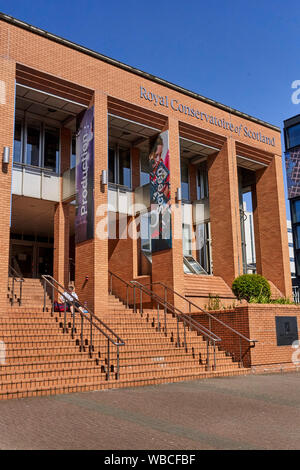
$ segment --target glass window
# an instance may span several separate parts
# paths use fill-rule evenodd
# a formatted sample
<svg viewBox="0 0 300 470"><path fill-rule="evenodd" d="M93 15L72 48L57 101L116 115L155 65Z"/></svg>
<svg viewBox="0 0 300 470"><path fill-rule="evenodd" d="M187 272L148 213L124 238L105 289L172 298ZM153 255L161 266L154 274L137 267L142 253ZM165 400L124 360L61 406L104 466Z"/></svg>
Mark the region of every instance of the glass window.
<svg viewBox="0 0 300 470"><path fill-rule="evenodd" d="M130 149L117 149L109 148L108 155L108 182L130 187L131 187L131 168Z"/></svg>
<svg viewBox="0 0 300 470"><path fill-rule="evenodd" d="M181 181L182 199L185 200L189 200L189 175L188 166L185 162L181 160Z"/></svg>
<svg viewBox="0 0 300 470"><path fill-rule="evenodd" d="M151 251L151 247L150 226L150 213L146 212L148 213L141 214L140 219L140 226L141 246L141 250L144 251L150 252Z"/></svg>
<svg viewBox="0 0 300 470"><path fill-rule="evenodd" d="M191 229L190 225L185 224L184 223L182 227L183 233L183 255L186 256L187 256L191 255Z"/></svg>
<svg viewBox="0 0 300 470"><path fill-rule="evenodd" d="M288 148L292 148L300 145L300 123L286 129L287 140L287 144Z"/></svg>
<svg viewBox="0 0 300 470"><path fill-rule="evenodd" d="M296 249L299 249L300 247L300 225L296 225L295 228L295 235L296 235L295 239Z"/></svg>
<svg viewBox="0 0 300 470"><path fill-rule="evenodd" d="M141 168L140 175L140 186L142 186L149 183L150 181L149 162L149 157L147 153L143 152L140 155Z"/></svg>
<svg viewBox="0 0 300 470"><path fill-rule="evenodd" d="M208 197L208 175L207 170L206 163L200 165L197 171L197 199L200 200Z"/></svg>
<svg viewBox="0 0 300 470"><path fill-rule="evenodd" d="M49 168L54 171L58 172L59 157L59 129L45 129L44 158L44 168Z"/></svg>
<svg viewBox="0 0 300 470"><path fill-rule="evenodd" d="M14 138L13 158L14 163L15 162L22 162L22 122L21 120L17 120L15 121Z"/></svg>
<svg viewBox="0 0 300 470"><path fill-rule="evenodd" d="M36 166L40 166L39 156L40 152L39 153L40 147L40 127L36 127L29 125L28 124L27 131L26 154L26 163L30 165Z"/></svg>
<svg viewBox="0 0 300 470"><path fill-rule="evenodd" d="M292 201L292 215L293 223L295 223L300 222L300 199Z"/></svg>
<svg viewBox="0 0 300 470"><path fill-rule="evenodd" d="M124 186L131 187L131 171L130 154L130 150L126 149L127 150L119 149L119 184Z"/></svg>
<svg viewBox="0 0 300 470"><path fill-rule="evenodd" d="M109 147L108 158L108 171L109 175L108 176L108 181L111 183L116 183L115 172L115 150L110 148Z"/></svg>
<svg viewBox="0 0 300 470"><path fill-rule="evenodd" d="M75 167L76 165L76 136L74 136L72 137L71 146L71 152L70 163L70 167L71 169Z"/></svg>

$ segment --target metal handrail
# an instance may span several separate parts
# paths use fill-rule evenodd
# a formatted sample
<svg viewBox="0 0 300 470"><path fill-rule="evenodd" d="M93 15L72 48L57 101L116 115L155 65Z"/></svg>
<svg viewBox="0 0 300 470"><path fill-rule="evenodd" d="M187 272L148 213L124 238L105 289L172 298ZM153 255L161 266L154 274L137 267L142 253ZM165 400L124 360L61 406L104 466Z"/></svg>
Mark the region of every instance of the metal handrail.
<svg viewBox="0 0 300 470"><path fill-rule="evenodd" d="M211 314L196 304L177 292L173 289L165 285L164 283L158 281L150 284L151 285L160 285L164 287L165 289L170 291L184 300L189 303L189 313L191 313L191 305L197 308L198 311L200 311L211 318L212 319L218 322L231 331L239 336L243 339L250 343L252 342L254 343L258 342L258 340L250 339L245 336L219 319L215 317Z"/></svg>
<svg viewBox="0 0 300 470"><path fill-rule="evenodd" d="M21 307L22 301L22 287L24 280L23 276L22 274L17 272L11 265L9 265L8 274L8 291L11 293L8 296L11 303L11 305L13 305L15 301L15 282L19 283L20 284L19 291L19 297L17 301ZM12 285L10 289L10 286L10 276L12 279Z"/></svg>
<svg viewBox="0 0 300 470"><path fill-rule="evenodd" d="M88 308L70 293L68 294L73 298L72 302L73 312L72 338L74 338L76 330L76 312L80 314L81 320L80 345L80 351L84 350L83 332L84 328L84 320L88 321L90 325L90 339L89 352L91 357L94 350L93 339L93 328L99 331L107 340L107 355L105 362L107 366L106 379L109 380L111 368L110 357L110 343L117 348L117 368L116 379L118 380L120 375L119 352L119 347L125 345L125 342L107 325L101 320ZM67 330L66 305L68 300L64 297L65 289L59 282L49 275L42 275L41 277L44 282L44 312L46 309L46 288L47 284L51 288L52 294L51 311L51 315L53 315L54 295L54 291L64 298L64 322L63 331L65 334ZM104 332L103 328L108 330Z"/></svg>
<svg viewBox="0 0 300 470"><path fill-rule="evenodd" d="M188 349L186 334L186 328L196 331L207 339L207 368L210 369L210 349L211 343L213 343L214 363L214 369L216 369L216 342L220 342L222 340L218 336L199 323L196 322L173 305L168 302L142 284L137 281L133 281L127 282L119 276L109 271L110 279L109 286L110 284L109 292L113 293L112 284L113 278L116 278L126 286L126 305L129 306L129 300L128 296L129 288L133 289L133 311L137 312L136 295L136 289L138 289L140 293L140 314L143 315L143 304L142 295L143 293L149 296L152 302L155 302L157 306L157 327L158 331L161 331L160 313L160 307L163 307L164 317L164 328L163 330L166 337L167 335L167 313L170 312L176 317L177 323L177 336L176 347L181 347L179 326L179 322L183 322L184 334L184 338L183 345L187 353Z"/></svg>
<svg viewBox="0 0 300 470"><path fill-rule="evenodd" d="M211 331L211 320L215 321L217 322L230 331L238 336L239 338L240 361L243 365L242 349L241 340L243 339L249 343L249 348L254 347L258 340L248 338L238 331L228 325L210 313L206 311L198 305L191 301L168 286L162 282L158 281L150 284L152 288L153 285L161 285L164 289L165 294L164 295L166 299L166 292L169 291L175 295L176 295L185 301L189 303L189 313L191 313L191 306L196 307L197 311L202 311L200 312L208 316L209 320L209 328ZM193 312L196 313L198 312Z"/></svg>

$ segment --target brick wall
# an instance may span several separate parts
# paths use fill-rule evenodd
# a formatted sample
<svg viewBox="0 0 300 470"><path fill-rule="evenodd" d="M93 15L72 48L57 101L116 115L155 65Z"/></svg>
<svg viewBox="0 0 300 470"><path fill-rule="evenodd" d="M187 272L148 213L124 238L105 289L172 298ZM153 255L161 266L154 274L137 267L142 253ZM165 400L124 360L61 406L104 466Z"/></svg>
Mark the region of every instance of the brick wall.
<svg viewBox="0 0 300 470"><path fill-rule="evenodd" d="M242 354L245 359L245 365L261 369L270 369L282 366L293 366L292 357L294 350L291 346L277 346L276 326L275 319L276 316L297 316L298 331L300 335L300 307L293 305L277 305L249 304L245 306L240 306L230 310L218 311L209 312L215 317L221 320L227 325L239 332L250 339L257 340L254 348L248 349L249 346L246 341L242 340ZM209 328L222 338L221 347L229 351L239 357L239 342L236 336L227 329L213 320L209 323L208 318L201 314L193 314L193 317L202 324Z"/></svg>

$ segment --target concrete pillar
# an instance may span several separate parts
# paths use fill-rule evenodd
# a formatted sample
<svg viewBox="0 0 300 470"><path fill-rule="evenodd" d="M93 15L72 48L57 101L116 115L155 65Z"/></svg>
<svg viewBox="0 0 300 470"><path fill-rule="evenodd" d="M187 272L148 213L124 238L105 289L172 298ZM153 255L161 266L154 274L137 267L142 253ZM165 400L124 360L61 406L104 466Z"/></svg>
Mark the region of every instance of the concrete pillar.
<svg viewBox="0 0 300 470"><path fill-rule="evenodd" d="M290 268L285 204L282 165L282 161L281 156L275 155L267 168L260 170L256 172L256 184L252 191L253 199L254 228L257 272L273 282L285 297L292 297L291 277Z"/></svg>
<svg viewBox="0 0 300 470"><path fill-rule="evenodd" d="M238 187L237 167L235 145L233 139L228 139L223 145L222 149L217 154L213 155L208 158L208 172L211 228L212 240L212 250L213 274L217 276L221 276L227 283L231 287L233 281L238 275L242 274L242 261L241 238Z"/></svg>
<svg viewBox="0 0 300 470"><path fill-rule="evenodd" d="M15 62L2 57L0 59L0 154L0 190L1 206L0 229L0 244L1 248L0 253L0 314L5 313L5 309L7 305L7 292L8 270L9 263L10 229L11 195L12 168L13 164L13 145L14 123L15 87ZM8 146L10 150L10 161L8 165L2 163L4 147Z"/></svg>

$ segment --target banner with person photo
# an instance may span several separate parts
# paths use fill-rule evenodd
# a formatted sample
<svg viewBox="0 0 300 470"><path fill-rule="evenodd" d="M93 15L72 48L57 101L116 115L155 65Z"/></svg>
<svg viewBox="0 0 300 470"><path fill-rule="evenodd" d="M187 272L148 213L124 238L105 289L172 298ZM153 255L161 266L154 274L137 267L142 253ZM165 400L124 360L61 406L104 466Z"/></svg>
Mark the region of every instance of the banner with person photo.
<svg viewBox="0 0 300 470"><path fill-rule="evenodd" d="M172 248L171 221L170 190L170 172L169 149L169 132L166 131L159 134L152 142L149 158L150 170L150 192L151 214L151 249L152 253Z"/></svg>

